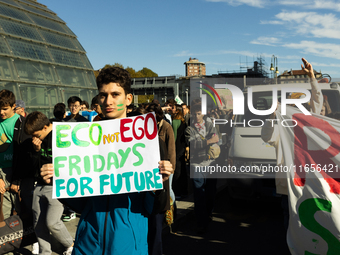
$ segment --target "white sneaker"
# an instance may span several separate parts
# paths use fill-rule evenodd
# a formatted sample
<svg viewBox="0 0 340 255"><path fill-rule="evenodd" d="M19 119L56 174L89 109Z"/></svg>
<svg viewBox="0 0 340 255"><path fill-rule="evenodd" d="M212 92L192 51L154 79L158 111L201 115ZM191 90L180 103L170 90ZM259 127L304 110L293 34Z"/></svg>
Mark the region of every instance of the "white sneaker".
<svg viewBox="0 0 340 255"><path fill-rule="evenodd" d="M64 250L63 255L71 255L73 250L73 246L69 247L65 252Z"/></svg>
<svg viewBox="0 0 340 255"><path fill-rule="evenodd" d="M62 217L62 221L65 222L72 221L70 220L76 219L76 213L74 212L67 214L66 215Z"/></svg>
<svg viewBox="0 0 340 255"><path fill-rule="evenodd" d="M39 254L39 246L38 242L36 242L32 244L32 254L36 255Z"/></svg>

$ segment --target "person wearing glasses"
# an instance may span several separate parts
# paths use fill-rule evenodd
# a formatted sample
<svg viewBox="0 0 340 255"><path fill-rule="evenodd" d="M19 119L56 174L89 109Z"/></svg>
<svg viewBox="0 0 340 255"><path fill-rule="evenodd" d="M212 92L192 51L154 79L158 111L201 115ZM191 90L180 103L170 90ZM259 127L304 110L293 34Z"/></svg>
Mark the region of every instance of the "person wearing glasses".
<svg viewBox="0 0 340 255"><path fill-rule="evenodd" d="M82 101L79 97L75 96L73 96L69 98L67 102L68 103L68 107L71 113L70 115L65 118L65 121L76 122L85 122L89 121L88 119L79 114L79 112L81 109L81 105Z"/></svg>

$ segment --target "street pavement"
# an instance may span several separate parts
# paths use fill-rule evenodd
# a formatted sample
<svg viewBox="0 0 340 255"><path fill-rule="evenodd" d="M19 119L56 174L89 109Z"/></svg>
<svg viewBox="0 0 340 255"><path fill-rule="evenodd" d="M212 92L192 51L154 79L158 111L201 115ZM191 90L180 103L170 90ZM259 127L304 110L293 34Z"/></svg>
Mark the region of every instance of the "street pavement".
<svg viewBox="0 0 340 255"><path fill-rule="evenodd" d="M288 255L290 253L286 244L285 231L283 224L283 217L281 209L281 202L280 198L264 198L252 201L242 200L234 200L229 196L227 188L223 187L217 195L213 216L207 232L199 235L196 231L196 224L194 214L191 210L187 216L177 221L171 232L163 234L163 255L209 254L220 255L247 255L251 254L268 255Z"/></svg>
<svg viewBox="0 0 340 255"><path fill-rule="evenodd" d="M208 229L207 233L199 235L195 232L196 225L195 224L193 196L192 194L181 201L177 201L177 217L171 229L165 225L163 229L163 255L169 255L174 254L178 255L199 254L222 254L241 255L245 254L280 255L290 254L287 248L285 240L285 233L282 223L282 217L279 198L267 198L257 201L235 200L231 199L226 188L226 180L218 179L218 192L216 201L216 205L211 223ZM64 223L71 234L74 238L79 219L79 214L76 219ZM63 248L52 236L52 244L53 254L62 254ZM21 250L21 254L30 254L31 247L29 246Z"/></svg>

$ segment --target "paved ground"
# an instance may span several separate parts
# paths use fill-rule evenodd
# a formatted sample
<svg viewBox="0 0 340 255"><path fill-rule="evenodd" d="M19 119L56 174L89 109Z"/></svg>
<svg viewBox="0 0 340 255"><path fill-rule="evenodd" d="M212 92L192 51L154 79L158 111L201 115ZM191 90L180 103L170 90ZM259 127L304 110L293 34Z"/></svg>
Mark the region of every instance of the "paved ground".
<svg viewBox="0 0 340 255"><path fill-rule="evenodd" d="M225 187L225 180L218 180L218 193L215 211L213 216L213 220L207 233L203 235L197 235L195 231L195 221L193 209L193 196L188 196L182 201L177 201L178 212L178 216L171 232L169 228L164 225L163 234L163 251L165 255L169 255L174 254L178 255L199 254L230 254L234 255L253 254L283 255L289 253L286 246L285 239L285 234L282 225L282 218L280 206L280 201L276 198L267 199L259 201L239 201L231 200ZM79 216L77 219L64 223L73 237L75 236ZM63 249L55 240L52 242L53 254L62 254ZM30 254L31 247L26 247L20 254Z"/></svg>
<svg viewBox="0 0 340 255"><path fill-rule="evenodd" d="M194 213L190 213L184 218L177 223L172 232L163 236L163 255L209 254L248 255L248 254L275 255L283 255L290 254L286 244L285 233L283 226L283 218L279 198L267 198L256 201L236 201L230 199L227 189L222 189L218 195L212 221L207 232L203 234L197 234Z"/></svg>

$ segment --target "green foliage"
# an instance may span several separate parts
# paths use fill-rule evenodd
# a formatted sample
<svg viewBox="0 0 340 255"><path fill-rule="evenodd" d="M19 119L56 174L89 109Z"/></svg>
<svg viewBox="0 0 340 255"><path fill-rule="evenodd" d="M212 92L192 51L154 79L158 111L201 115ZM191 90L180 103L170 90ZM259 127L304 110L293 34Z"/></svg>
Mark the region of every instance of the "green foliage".
<svg viewBox="0 0 340 255"><path fill-rule="evenodd" d="M141 77L158 77L158 74L157 74L151 70L145 67L143 69L137 72L138 73L140 73Z"/></svg>
<svg viewBox="0 0 340 255"><path fill-rule="evenodd" d="M131 78L135 78L152 77L158 77L158 74L154 72L150 69L145 67L142 69L136 72L134 68L127 66L125 69L123 65L119 63L112 64L114 65L107 64L101 69L103 69L111 67L118 67L122 68L126 70L130 73L131 77ZM99 73L99 70L94 70L94 74L96 78L97 77Z"/></svg>

